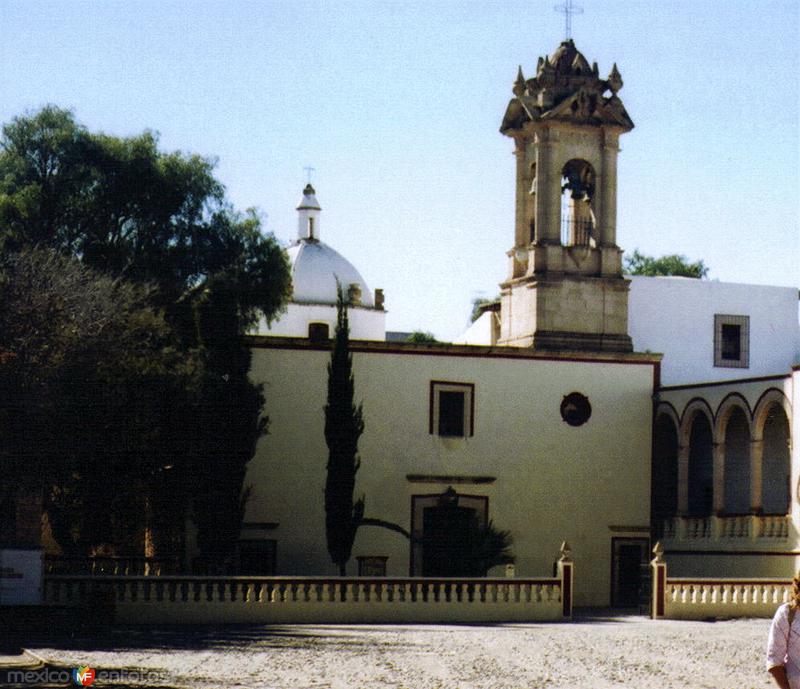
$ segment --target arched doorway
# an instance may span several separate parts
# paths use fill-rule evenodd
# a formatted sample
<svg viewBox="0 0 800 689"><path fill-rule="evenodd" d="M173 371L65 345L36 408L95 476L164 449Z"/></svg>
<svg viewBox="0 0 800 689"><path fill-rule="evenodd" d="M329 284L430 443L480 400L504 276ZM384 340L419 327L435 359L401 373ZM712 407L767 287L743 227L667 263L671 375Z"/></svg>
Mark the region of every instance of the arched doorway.
<svg viewBox="0 0 800 689"><path fill-rule="evenodd" d="M762 470L762 508L764 513L770 515L784 515L789 513L790 495L790 444L789 423L785 412L782 406L778 404L772 404L768 410L762 433L763 441Z"/></svg>
<svg viewBox="0 0 800 689"><path fill-rule="evenodd" d="M676 515L678 508L678 431L672 418L667 413L660 413L657 418L654 428L653 439L653 460L651 484L651 516L654 538L658 539L663 536L664 522Z"/></svg>
<svg viewBox="0 0 800 689"><path fill-rule="evenodd" d="M733 406L725 429L724 488L724 513L729 514L748 514L751 510L750 489L751 481L750 458L750 434L748 418L740 406Z"/></svg>
<svg viewBox="0 0 800 689"><path fill-rule="evenodd" d="M710 516L713 508L713 458L712 454L713 436L710 421L704 413L697 411L693 415L689 437L690 445L688 467L688 511L690 516Z"/></svg>

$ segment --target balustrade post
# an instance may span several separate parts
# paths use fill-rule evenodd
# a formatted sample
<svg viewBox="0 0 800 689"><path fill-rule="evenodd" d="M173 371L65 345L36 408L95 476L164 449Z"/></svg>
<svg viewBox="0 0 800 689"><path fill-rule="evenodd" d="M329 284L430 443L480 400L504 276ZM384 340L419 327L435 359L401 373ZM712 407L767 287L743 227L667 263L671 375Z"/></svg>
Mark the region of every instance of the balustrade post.
<svg viewBox="0 0 800 689"><path fill-rule="evenodd" d="M757 540L762 535L761 531L763 526L761 522L763 518L756 514L752 514L745 518L748 523L749 538L752 540Z"/></svg>
<svg viewBox="0 0 800 689"><path fill-rule="evenodd" d="M721 517L716 513L708 517L708 537L712 539L717 540L725 536L726 518Z"/></svg>
<svg viewBox="0 0 800 689"><path fill-rule="evenodd" d="M652 574L651 611L651 619L661 619L665 618L667 565L663 556L664 551L660 540L653 548L654 559L650 562Z"/></svg>
<svg viewBox="0 0 800 689"><path fill-rule="evenodd" d="M561 587L562 617L568 619L572 619L573 605L573 561L571 556L572 552L568 542L564 541L561 545L557 569Z"/></svg>

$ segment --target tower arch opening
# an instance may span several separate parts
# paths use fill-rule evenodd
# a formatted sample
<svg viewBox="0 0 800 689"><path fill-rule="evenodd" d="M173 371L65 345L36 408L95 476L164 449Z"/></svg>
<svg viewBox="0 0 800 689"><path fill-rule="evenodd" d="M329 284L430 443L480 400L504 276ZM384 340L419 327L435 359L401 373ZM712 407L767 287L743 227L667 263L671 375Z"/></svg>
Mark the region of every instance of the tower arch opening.
<svg viewBox="0 0 800 689"><path fill-rule="evenodd" d="M563 167L561 173L562 182L561 213L561 241L564 246L584 246L595 245L595 225L594 200L596 184L596 175L594 169L590 163L582 159L571 159Z"/></svg>

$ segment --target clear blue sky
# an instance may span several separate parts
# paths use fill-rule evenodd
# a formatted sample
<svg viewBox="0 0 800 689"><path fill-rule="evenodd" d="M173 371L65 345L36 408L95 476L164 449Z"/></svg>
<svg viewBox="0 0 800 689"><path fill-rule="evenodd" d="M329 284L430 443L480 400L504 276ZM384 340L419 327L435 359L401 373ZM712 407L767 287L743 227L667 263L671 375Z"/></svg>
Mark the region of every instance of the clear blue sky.
<svg viewBox="0 0 800 689"><path fill-rule="evenodd" d="M532 76L538 56L553 52L564 36L564 18L553 10L556 0L364 2L284 2L68 1L0 0L0 122L48 103L71 108L87 127L122 136L156 129L163 147L218 157L217 172L237 208L256 207L267 215L266 228L285 241L295 235L295 212L308 164L317 168L314 181L323 210L321 237L355 263L371 288L385 288L389 330L424 329L450 340L465 328L473 296L493 296L506 271L506 252L513 242L514 166L511 141L497 133L519 63ZM616 60L625 84L620 94L637 127L623 138L619 164L618 243L655 255L677 252L707 262L714 280L798 286L800 275L798 101L800 25L798 0L581 0L585 12L572 20L576 46L606 74Z"/></svg>

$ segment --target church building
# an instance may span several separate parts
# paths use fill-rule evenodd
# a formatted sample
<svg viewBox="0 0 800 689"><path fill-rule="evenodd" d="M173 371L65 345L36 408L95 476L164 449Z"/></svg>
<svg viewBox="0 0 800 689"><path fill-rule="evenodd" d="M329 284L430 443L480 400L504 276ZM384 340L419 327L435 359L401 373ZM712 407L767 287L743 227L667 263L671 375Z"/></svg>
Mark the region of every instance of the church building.
<svg viewBox="0 0 800 689"><path fill-rule="evenodd" d="M450 536L468 516L511 532L518 576L548 575L561 541L568 540L585 578L575 603L587 605L630 602L641 562L649 557L652 404L661 356L634 353L627 327L628 280L621 273L621 251L615 242L616 164L619 137L633 126L617 94L623 83L615 67L604 80L568 40L551 58L539 60L536 77L527 80L520 74L500 130L514 140L517 163L516 225L508 243L509 270L499 314L499 342L479 346L390 343L352 331L351 335L357 399L363 403L365 430L358 445L362 462L355 491L366 498L366 515L400 524L414 539L373 527L361 527L356 538L352 574L360 563L392 575L449 576L458 572L457 556L442 558ZM286 318L296 329L281 332L283 318L266 335L253 338L252 378L265 384L270 428L249 467L248 482L254 487L242 536L244 549L273 552L275 574L330 574L335 571L325 545L323 493L327 458L323 427L330 343L316 334L332 329L337 279L360 298L355 310L379 307L356 271L319 240L319 203L308 187L299 208L301 235L290 251L296 292ZM308 249L330 255L312 271L303 266ZM568 206L562 218L562 179L568 188Z"/></svg>
<svg viewBox="0 0 800 689"><path fill-rule="evenodd" d="M356 399L364 408L355 496L365 496L365 516L398 524L413 537L368 525L359 528L347 574L442 577L464 575L455 544L468 523L491 524L513 536L514 569L489 571L492 576L549 576L561 541L570 543L576 568L576 606L629 606L638 604L642 569L657 538L663 541L672 575L788 576L798 567L798 454L790 440L800 429L795 389L800 385L797 289L726 284L679 278L633 278L622 275L622 250L616 243L617 165L620 137L635 126L619 96L623 81L615 64L606 78L567 40L549 57L540 58L530 79L520 69L499 131L513 140L516 163L515 223L504 251L508 267L499 303L490 306L456 344L387 342L382 290L370 291L357 269L321 239L320 208L313 186L306 186L298 210L298 237L289 251L295 293L284 317L252 337L252 379L264 384L270 427L248 469L247 483L253 486L239 547L250 574L335 575L326 547L324 497L328 451L324 435L327 371L336 316L337 282L348 294Z"/></svg>

